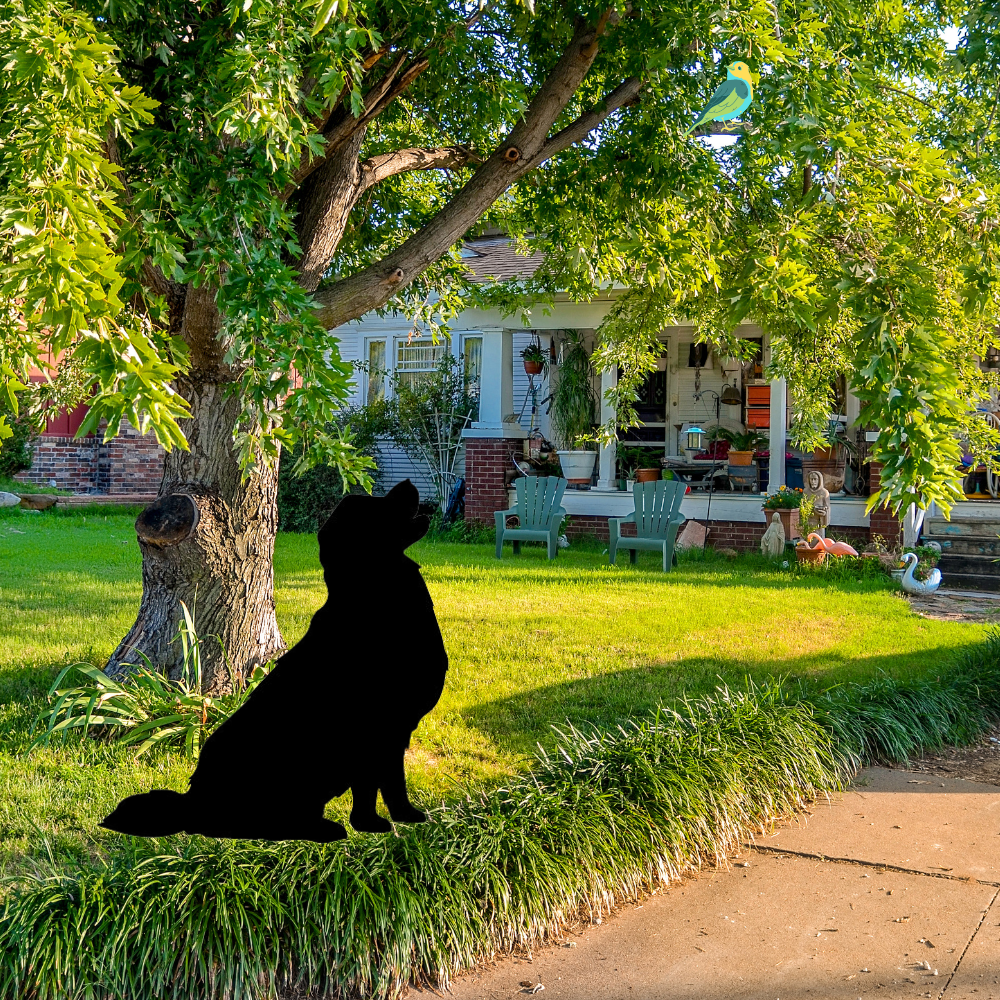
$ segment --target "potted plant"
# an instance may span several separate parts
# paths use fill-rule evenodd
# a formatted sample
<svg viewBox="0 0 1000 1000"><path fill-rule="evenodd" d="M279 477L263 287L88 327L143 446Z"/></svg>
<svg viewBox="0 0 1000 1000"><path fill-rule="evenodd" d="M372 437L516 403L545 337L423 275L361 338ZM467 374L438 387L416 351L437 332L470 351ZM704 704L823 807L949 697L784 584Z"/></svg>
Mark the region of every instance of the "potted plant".
<svg viewBox="0 0 1000 1000"><path fill-rule="evenodd" d="M791 540L802 536L800 521L800 507L804 491L800 488L789 488L783 485L779 490L767 496L762 506L762 510L769 513L777 510L783 528L786 540Z"/></svg>
<svg viewBox="0 0 1000 1000"><path fill-rule="evenodd" d="M654 481L661 477L661 470L659 466L656 450L647 447L633 446L620 449L618 455L619 468L628 485L635 481L641 482Z"/></svg>
<svg viewBox="0 0 1000 1000"><path fill-rule="evenodd" d="M539 342L534 341L521 351L521 355L525 373L529 375L535 375L543 373L547 365L547 359L543 350Z"/></svg>
<svg viewBox="0 0 1000 1000"><path fill-rule="evenodd" d="M557 440L564 445L564 450L557 451L564 476L569 483L583 485L590 484L597 455L596 438L593 433L597 403L597 396L593 384L593 369L583 340L578 331L572 331L566 341L556 383L552 395L552 423Z"/></svg>
<svg viewBox="0 0 1000 1000"><path fill-rule="evenodd" d="M745 432L735 432L720 426L718 436L729 442L728 461L730 465L743 466L748 466L752 464L754 453L768 440L763 434L755 429L751 429Z"/></svg>
<svg viewBox="0 0 1000 1000"><path fill-rule="evenodd" d="M903 553L912 552L918 556L918 562L913 574L915 579L922 581L926 580L937 565L941 553L936 547L927 545L904 547ZM901 567L898 579L905 573L905 567Z"/></svg>
<svg viewBox="0 0 1000 1000"><path fill-rule="evenodd" d="M810 471L817 471L823 474L825 487L832 493L837 493L843 489L846 473L846 464L847 452L855 447L848 437L841 422L837 420L830 420L824 435L825 444L813 451L811 455L803 455L802 468L804 480Z"/></svg>

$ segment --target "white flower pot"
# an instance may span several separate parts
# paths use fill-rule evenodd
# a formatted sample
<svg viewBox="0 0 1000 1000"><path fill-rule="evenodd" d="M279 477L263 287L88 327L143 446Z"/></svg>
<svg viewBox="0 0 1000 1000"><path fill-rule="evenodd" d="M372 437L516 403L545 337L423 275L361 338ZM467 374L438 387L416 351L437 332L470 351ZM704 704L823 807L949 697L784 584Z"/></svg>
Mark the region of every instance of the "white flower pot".
<svg viewBox="0 0 1000 1000"><path fill-rule="evenodd" d="M590 485L597 456L595 451L575 450L569 451L557 451L563 475L567 480L569 484Z"/></svg>

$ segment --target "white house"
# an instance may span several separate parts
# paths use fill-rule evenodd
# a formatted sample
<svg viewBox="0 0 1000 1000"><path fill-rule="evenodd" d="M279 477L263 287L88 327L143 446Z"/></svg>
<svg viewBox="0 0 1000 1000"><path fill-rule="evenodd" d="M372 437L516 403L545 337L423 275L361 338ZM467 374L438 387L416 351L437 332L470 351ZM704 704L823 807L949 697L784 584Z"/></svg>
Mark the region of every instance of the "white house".
<svg viewBox="0 0 1000 1000"><path fill-rule="evenodd" d="M465 433L466 518L492 523L493 512L510 506L507 485L528 433L537 427L546 438L553 437L543 401L549 394L548 376L526 376L519 353L536 335L544 349L559 345L569 330L582 332L589 349L616 293L611 291L583 304L558 295L552 308L532 310L528 326L495 310L468 309L450 324L450 339L435 344L401 315L367 316L340 329L342 356L347 360L369 361L371 369L407 374L432 370L446 350L455 353L480 385L480 417ZM706 429L718 421L738 431L750 423L768 435L771 455L785 456L788 418L785 382L753 380L750 368L731 359L708 356L703 366L695 368L691 350L695 332L689 327L674 327L662 331L664 370L650 380L642 428L625 436L662 449L664 457L683 459L687 428L695 424ZM745 548L755 545L766 526L759 493L692 491L681 508L688 517L711 522L714 544ZM572 519L571 532L589 531L606 536L606 517L627 515L632 509L631 494L618 489L615 446L600 450L595 482L589 490L567 491L563 502ZM540 259L517 256L504 236L472 240L463 254L481 280L527 275L536 267ZM832 501L832 527L866 539L870 523L863 496L835 496ZM428 478L402 454L387 446L383 455L387 486L410 476L428 499L432 494ZM361 403L389 390L389 379L360 377L354 402ZM768 333L748 323L739 335L757 342L763 364L769 359ZM856 421L859 403L845 392L843 417L849 426ZM769 491L784 483L784 461L771 462ZM727 385L739 392L740 406L721 405L717 402ZM601 396L616 383L617 371L599 374ZM606 402L602 402L602 422L614 416Z"/></svg>

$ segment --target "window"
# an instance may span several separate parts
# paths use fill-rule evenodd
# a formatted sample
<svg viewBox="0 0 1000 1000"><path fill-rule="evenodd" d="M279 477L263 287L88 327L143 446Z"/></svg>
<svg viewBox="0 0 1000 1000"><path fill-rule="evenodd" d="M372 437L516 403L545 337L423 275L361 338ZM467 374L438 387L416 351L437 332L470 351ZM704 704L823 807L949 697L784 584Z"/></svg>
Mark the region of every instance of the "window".
<svg viewBox="0 0 1000 1000"><path fill-rule="evenodd" d="M464 339L463 346L463 357L464 373L471 387L475 387L477 394L481 379L482 361L482 336L469 336Z"/></svg>
<svg viewBox="0 0 1000 1000"><path fill-rule="evenodd" d="M476 410L473 416L474 421L479 419L478 409L480 392L482 367L482 336L468 336L463 339L463 368L469 392L476 400Z"/></svg>
<svg viewBox="0 0 1000 1000"><path fill-rule="evenodd" d="M370 404L385 397L386 362L386 342L382 340L368 341L368 351L367 360L369 368L367 390L366 403Z"/></svg>
<svg viewBox="0 0 1000 1000"><path fill-rule="evenodd" d="M418 341L402 341L397 342L396 355L396 373L401 384L414 386L433 372L447 351L447 343L433 344L430 340Z"/></svg>

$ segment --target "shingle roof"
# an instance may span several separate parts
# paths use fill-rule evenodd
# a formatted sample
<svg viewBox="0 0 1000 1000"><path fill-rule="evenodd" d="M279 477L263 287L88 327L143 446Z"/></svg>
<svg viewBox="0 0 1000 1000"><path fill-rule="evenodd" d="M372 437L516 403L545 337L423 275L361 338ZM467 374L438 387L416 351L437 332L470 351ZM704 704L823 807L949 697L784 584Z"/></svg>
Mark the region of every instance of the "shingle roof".
<svg viewBox="0 0 1000 1000"><path fill-rule="evenodd" d="M465 262L472 272L476 281L522 279L530 277L536 271L543 261L543 254L537 253L526 256L517 253L511 240L505 236L489 236L467 241L464 245L465 251L471 251L474 255L465 256Z"/></svg>

